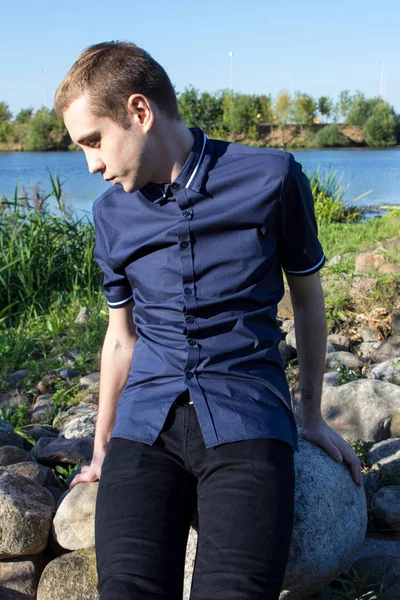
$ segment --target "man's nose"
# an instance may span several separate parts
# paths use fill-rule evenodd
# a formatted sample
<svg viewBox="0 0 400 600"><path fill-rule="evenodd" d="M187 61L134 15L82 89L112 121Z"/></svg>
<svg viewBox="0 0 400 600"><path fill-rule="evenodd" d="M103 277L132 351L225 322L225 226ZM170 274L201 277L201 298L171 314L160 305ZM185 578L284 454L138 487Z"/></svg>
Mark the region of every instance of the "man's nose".
<svg viewBox="0 0 400 600"><path fill-rule="evenodd" d="M88 157L87 161L88 165L88 169L91 174L94 174L104 169L104 164L99 157L92 157L89 159Z"/></svg>

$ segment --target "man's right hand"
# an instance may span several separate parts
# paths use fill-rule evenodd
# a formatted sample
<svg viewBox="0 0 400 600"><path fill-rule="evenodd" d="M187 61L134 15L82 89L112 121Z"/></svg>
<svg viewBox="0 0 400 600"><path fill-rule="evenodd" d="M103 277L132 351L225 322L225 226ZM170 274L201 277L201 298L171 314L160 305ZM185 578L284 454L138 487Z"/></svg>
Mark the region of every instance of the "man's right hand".
<svg viewBox="0 0 400 600"><path fill-rule="evenodd" d="M102 465L104 460L105 452L101 458L97 457L91 461L90 466L86 465L83 466L80 473L76 475L70 484L70 490L79 483L88 482L94 482L100 479Z"/></svg>

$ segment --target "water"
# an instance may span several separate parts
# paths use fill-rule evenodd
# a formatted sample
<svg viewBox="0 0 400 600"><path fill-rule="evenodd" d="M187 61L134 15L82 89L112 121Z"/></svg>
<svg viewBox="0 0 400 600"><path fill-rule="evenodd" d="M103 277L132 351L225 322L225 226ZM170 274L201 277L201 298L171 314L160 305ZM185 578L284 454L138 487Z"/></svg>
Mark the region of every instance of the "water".
<svg viewBox="0 0 400 600"><path fill-rule="evenodd" d="M372 190L369 194L357 201L358 205L400 204L400 147L390 149L346 149L296 150L292 152L297 160L302 164L305 171L311 174L319 165L322 173L330 169L342 175L342 185L350 184L343 197L349 202L364 193ZM92 203L97 196L110 187L110 184L104 182L100 174L90 176L83 152L50 152L46 153L0 153L0 193L12 198L17 182L24 184L28 191L34 184L38 184L43 191L51 191L47 167L53 175L58 172L61 181L65 181L63 188L67 200L71 202L78 215L91 214Z"/></svg>

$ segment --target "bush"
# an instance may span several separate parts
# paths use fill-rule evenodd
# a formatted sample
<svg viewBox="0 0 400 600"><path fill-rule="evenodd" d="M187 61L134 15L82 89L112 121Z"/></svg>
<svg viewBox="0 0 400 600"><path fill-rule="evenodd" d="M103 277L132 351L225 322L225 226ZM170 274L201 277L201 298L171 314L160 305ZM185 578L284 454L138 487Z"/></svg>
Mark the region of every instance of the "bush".
<svg viewBox="0 0 400 600"><path fill-rule="evenodd" d="M345 147L351 145L351 140L341 132L338 124L332 124L326 126L318 131L315 137L315 140L318 146L323 147Z"/></svg>
<svg viewBox="0 0 400 600"><path fill-rule="evenodd" d="M397 126L395 114L392 108L386 103L382 101L376 105L373 115L370 116L364 125L363 132L366 138L367 144L371 146L390 146L396 144L396 130Z"/></svg>
<svg viewBox="0 0 400 600"><path fill-rule="evenodd" d="M337 173L328 171L325 175L321 175L319 166L316 171L309 177L309 181L315 204L315 213L318 223L324 224L347 221L352 222L359 220L362 214L362 210L356 208L348 205L344 202L343 197L345 190L341 185L341 178L337 178Z"/></svg>

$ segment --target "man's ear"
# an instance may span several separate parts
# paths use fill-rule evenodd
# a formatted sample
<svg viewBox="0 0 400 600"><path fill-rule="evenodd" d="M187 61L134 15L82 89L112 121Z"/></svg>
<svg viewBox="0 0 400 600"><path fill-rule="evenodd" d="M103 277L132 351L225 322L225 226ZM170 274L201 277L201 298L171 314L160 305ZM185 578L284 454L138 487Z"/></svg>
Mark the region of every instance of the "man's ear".
<svg viewBox="0 0 400 600"><path fill-rule="evenodd" d="M133 123L140 126L146 132L152 128L155 117L153 109L148 99L144 96L140 94L133 94L128 98L127 105L127 111L129 116Z"/></svg>

